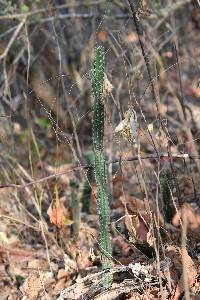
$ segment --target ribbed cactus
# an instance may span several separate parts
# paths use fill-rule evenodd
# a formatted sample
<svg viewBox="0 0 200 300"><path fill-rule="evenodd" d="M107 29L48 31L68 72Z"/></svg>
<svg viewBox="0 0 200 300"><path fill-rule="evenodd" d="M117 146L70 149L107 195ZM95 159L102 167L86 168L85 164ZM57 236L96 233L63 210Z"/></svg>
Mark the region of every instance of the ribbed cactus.
<svg viewBox="0 0 200 300"><path fill-rule="evenodd" d="M91 192L92 194L91 183L95 182L94 181L94 177L93 166L92 166L94 163L94 154L92 151L88 151L86 155L86 161L89 166L88 170L87 171L87 179L84 184L82 198L81 197L82 207L82 211L88 213L90 213L91 207ZM90 166L91 164L91 168Z"/></svg>
<svg viewBox="0 0 200 300"><path fill-rule="evenodd" d="M72 209L73 225L72 223L73 236L73 240L76 241L78 239L80 223L80 201L77 195L78 185L76 181L75 180L71 180L70 182L71 192Z"/></svg>
<svg viewBox="0 0 200 300"><path fill-rule="evenodd" d="M100 243L103 256L103 269L106 270L110 269L110 256L111 252L110 231L110 213L108 201L108 196L105 185L106 179L105 163L103 139L104 135L104 97L103 93L104 79L104 50L102 46L98 46L95 51L95 59L92 68L91 81L92 79L93 105L93 144L95 159L95 176L97 187L97 199L98 209L100 224ZM104 281L107 288L111 282L111 278L109 273L105 273Z"/></svg>
<svg viewBox="0 0 200 300"><path fill-rule="evenodd" d="M171 170L166 170L160 174L160 187L162 202L162 212L164 215L166 221L169 222L171 221L173 214L173 210L171 202L170 182L172 179L172 175L170 171Z"/></svg>

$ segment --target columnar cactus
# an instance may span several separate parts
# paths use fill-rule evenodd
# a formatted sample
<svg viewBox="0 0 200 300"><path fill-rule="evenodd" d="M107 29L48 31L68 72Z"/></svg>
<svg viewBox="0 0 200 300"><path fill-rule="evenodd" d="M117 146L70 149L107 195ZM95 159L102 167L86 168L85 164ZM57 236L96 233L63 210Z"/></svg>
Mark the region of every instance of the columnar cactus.
<svg viewBox="0 0 200 300"><path fill-rule="evenodd" d="M82 211L88 213L90 213L91 207L91 196L92 190L91 185L94 181L94 170L92 166L94 163L94 154L92 151L88 151L88 152L86 155L86 161L87 165L89 165L86 176L87 176L87 179L84 184L82 198L81 197L82 207Z"/></svg>
<svg viewBox="0 0 200 300"><path fill-rule="evenodd" d="M100 224L100 243L102 252L103 260L103 269L106 270L110 268L110 256L111 252L110 231L110 214L108 200L108 196L105 185L106 180L105 159L103 150L104 150L103 140L104 134L104 97L103 93L104 85L104 52L103 47L100 46L95 49L95 59L92 68L92 74L91 78L92 82L93 102L93 144L95 159L95 176L97 187L97 197L98 209ZM110 284L111 278L109 273L105 273L105 285L108 287Z"/></svg>
<svg viewBox="0 0 200 300"><path fill-rule="evenodd" d="M75 180L71 180L70 182L71 192L72 210L73 222L72 226L73 232L73 240L76 241L78 239L80 223L80 201L77 195L78 187L78 185L76 181Z"/></svg>
<svg viewBox="0 0 200 300"><path fill-rule="evenodd" d="M170 181L171 183L172 177L172 175L170 171L169 170L165 170L165 171L161 173L160 178L160 188L162 204L162 213L163 213L165 217L165 221L170 222L173 216L173 208L171 202Z"/></svg>

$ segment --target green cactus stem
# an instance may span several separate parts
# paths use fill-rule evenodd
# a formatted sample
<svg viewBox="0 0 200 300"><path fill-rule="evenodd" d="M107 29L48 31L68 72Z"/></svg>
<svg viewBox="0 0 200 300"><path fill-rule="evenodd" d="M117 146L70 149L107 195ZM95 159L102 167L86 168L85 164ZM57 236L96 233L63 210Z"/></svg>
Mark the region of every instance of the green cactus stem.
<svg viewBox="0 0 200 300"><path fill-rule="evenodd" d="M77 195L78 184L77 183L75 180L71 180L70 183L71 190L71 194L72 212L73 223L72 226L73 238L74 242L77 241L79 233L80 223L80 201Z"/></svg>
<svg viewBox="0 0 200 300"><path fill-rule="evenodd" d="M86 155L86 159L87 165L92 166L88 168L86 176L87 176L87 179L84 184L82 198L81 196L82 207L82 211L89 214L91 209L91 192L92 194L91 183L95 182L94 181L94 170L92 165L94 164L94 154L92 151L88 151Z"/></svg>
<svg viewBox="0 0 200 300"><path fill-rule="evenodd" d="M165 218L166 222L170 222L173 216L173 209L171 201L170 183L172 179L172 175L170 171L171 170L167 170L163 172L162 172L160 176L160 188L162 204L162 212Z"/></svg>
<svg viewBox="0 0 200 300"><path fill-rule="evenodd" d="M104 136L104 97L103 93L104 77L104 48L100 46L95 49L95 59L92 68L92 74L91 78L92 82L93 101L93 126L92 130L93 134L93 144L95 160L95 176L97 187L97 199L98 211L100 223L100 242L103 260L103 270L109 270L111 265L110 262L111 249L110 234L110 213L108 200L108 196L105 185L106 181L106 176L104 150L103 138ZM106 287L109 287L111 282L111 277L109 272L105 272L104 282Z"/></svg>

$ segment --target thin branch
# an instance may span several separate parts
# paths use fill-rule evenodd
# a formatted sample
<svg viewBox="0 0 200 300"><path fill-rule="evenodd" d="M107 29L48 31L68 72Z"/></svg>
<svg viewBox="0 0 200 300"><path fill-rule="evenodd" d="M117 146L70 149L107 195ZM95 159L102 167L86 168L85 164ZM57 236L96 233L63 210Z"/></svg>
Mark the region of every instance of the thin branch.
<svg viewBox="0 0 200 300"><path fill-rule="evenodd" d="M90 165L76 166L70 169L60 172L32 181L22 185L14 184L8 184L0 185L0 189L3 188L17 188L22 189L27 187L30 186L52 179L74 172L78 171L82 171L90 168L94 168L93 164ZM106 162L107 165L122 162L136 161L138 160L138 156L130 156L132 157L122 158L117 158ZM191 156L188 154L171 154L170 156L174 158L187 159L187 158L193 160L200 159L200 156L197 157ZM149 154L151 155L142 156L139 158L143 160L146 159L157 159L157 158L156 154ZM161 153L160 158L165 158L165 157L169 158L169 154L162 154Z"/></svg>
<svg viewBox="0 0 200 300"><path fill-rule="evenodd" d="M7 46L3 53L0 56L0 60L5 59L11 47L18 35L24 25L26 21L26 17L24 17L17 27L10 40L9 41Z"/></svg>
<svg viewBox="0 0 200 300"><path fill-rule="evenodd" d="M39 23L50 22L54 21L54 20L73 19L103 19L101 18L108 19L117 19L115 20L125 19L125 20L130 18L130 16L131 15L122 13L113 15L107 15L91 13L70 13L66 14L60 14L50 17L44 18L40 20ZM38 21L34 20L32 21L30 21L29 24L33 24L38 23Z"/></svg>
<svg viewBox="0 0 200 300"><path fill-rule="evenodd" d="M142 55L144 59L148 75L152 89L152 95L154 99L155 102L158 115L159 117L160 115L158 101L158 99L154 82L153 78L154 79L151 68L149 57L144 45L143 36L144 38L144 32L143 27L140 21L138 9L136 7L135 3L130 0L128 0L129 5L132 13L132 17L134 22L138 38L138 39L142 53Z"/></svg>
<svg viewBox="0 0 200 300"><path fill-rule="evenodd" d="M162 17L166 19L167 18L177 10L181 8L183 6L192 2L192 0L182 0L180 1L179 1L170 5L169 5L165 8L158 10L158 16Z"/></svg>
<svg viewBox="0 0 200 300"><path fill-rule="evenodd" d="M71 13L67 14L57 15L56 16L49 18L45 18L41 20L42 22L51 21L53 20L51 19L65 19L80 18L84 19L99 18L103 17L107 19L126 19L130 18L130 14L117 14L113 16L105 16L98 14L76 13ZM190 0L181 0L183 1L178 1L178 2L164 8L157 10L149 15L147 17L145 14L141 14L142 19L143 18L150 19L168 18L170 15L183 6L190 3L192 1ZM44 8L26 13L7 15L0 16L0 20L7 20L20 19L26 17L27 19L32 16L39 14L42 14L47 12L47 8ZM69 8L90 5L95 5L107 2L104 0L100 0L102 1L93 1L84 3L72 4L68 4L58 5L53 7L54 10L59 10L65 8ZM39 22L37 21L32 21L31 24L34 23Z"/></svg>
<svg viewBox="0 0 200 300"><path fill-rule="evenodd" d="M178 98L180 101L181 106L183 113L185 121L187 122L187 117L185 109L184 100L183 87L181 73L179 59L179 57L177 49L176 43L174 43L175 56L177 65L179 78L180 88L180 98Z"/></svg>
<svg viewBox="0 0 200 300"><path fill-rule="evenodd" d="M16 19L27 18L28 18L35 15L45 13L47 12L47 8L43 8L39 9L25 13L13 14L4 15L0 16L0 20ZM63 5L61 5L53 6L52 9L57 10L59 10L65 8L73 8L83 6L96 5L107 2L105 1L107 0L100 0L98 1L89 1L81 3L61 4Z"/></svg>

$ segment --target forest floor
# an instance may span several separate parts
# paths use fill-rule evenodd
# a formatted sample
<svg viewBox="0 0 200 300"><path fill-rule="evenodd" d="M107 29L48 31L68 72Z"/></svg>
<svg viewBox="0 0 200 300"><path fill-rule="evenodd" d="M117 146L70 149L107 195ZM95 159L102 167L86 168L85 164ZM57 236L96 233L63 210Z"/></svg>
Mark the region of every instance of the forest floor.
<svg viewBox="0 0 200 300"><path fill-rule="evenodd" d="M115 128L120 122L112 124L112 112L114 104L111 99L106 99L105 134L105 153L108 164L108 189L110 197L111 230L112 242L111 272L113 280L110 289L105 289L103 282L102 260L99 242L99 222L93 168L88 168L90 162L84 157L79 165L73 160L68 142L58 142L59 133L54 128L48 118L37 117L37 113L32 115L35 124L29 129L27 123L24 127L16 117L12 123L12 140L7 139L1 149L0 224L0 299L4 300L91 299L105 300L118 299L149 299L196 300L200 299L200 78L200 39L199 28L192 18L185 26L179 47L180 68L172 68L164 72L159 80L160 98L160 109L169 135L158 127L154 107L149 95L139 103L148 124L142 119L139 108L137 110L139 126L136 141L136 145L132 146L120 136L115 133ZM91 155L92 148L88 141L91 128L91 122L83 134L78 137L82 152ZM175 53L169 49L162 54L169 66L177 63ZM138 43L136 32L132 31L127 34L127 41ZM102 30L98 34L99 41L107 43L107 31ZM108 70L109 79L116 90L119 83L111 77ZM82 211L79 216L73 203L77 200ZM151 144L149 131L156 145ZM86 179L91 171L89 186ZM160 157L154 152L159 149Z"/></svg>

